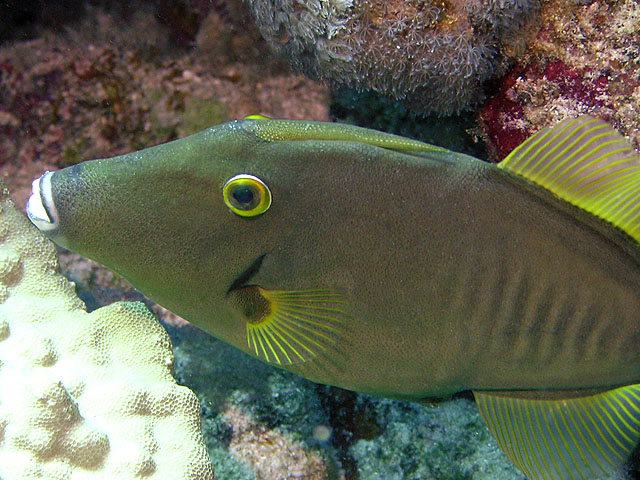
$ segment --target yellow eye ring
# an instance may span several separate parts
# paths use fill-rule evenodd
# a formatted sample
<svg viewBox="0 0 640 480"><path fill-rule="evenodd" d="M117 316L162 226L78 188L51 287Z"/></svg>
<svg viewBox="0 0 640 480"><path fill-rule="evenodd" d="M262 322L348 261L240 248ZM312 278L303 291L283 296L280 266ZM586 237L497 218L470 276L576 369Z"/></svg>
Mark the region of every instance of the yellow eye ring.
<svg viewBox="0 0 640 480"><path fill-rule="evenodd" d="M243 217L251 217L259 215L265 212L271 206L271 192L265 183L255 176L246 174L240 174L231 178L224 184L223 191L223 199L228 208L234 213Z"/></svg>

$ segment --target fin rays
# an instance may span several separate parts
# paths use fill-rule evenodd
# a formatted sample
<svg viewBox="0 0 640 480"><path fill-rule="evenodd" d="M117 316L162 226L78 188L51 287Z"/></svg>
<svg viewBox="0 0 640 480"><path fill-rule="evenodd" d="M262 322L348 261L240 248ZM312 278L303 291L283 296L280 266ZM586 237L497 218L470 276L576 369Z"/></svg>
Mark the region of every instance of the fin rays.
<svg viewBox="0 0 640 480"><path fill-rule="evenodd" d="M594 395L560 400L543 400L509 397L507 392L496 394L489 392L474 392L479 409L490 431L508 457L532 480L553 480L557 479L590 480L594 478L606 478L616 472L624 463L640 439L640 385L630 385Z"/></svg>
<svg viewBox="0 0 640 480"><path fill-rule="evenodd" d="M328 290L286 291L269 291L259 288L259 292L269 305L270 313L258 322L247 322L247 343L250 350L258 357L268 362L280 365L294 364L304 362L328 350L331 345L335 343L340 336L345 324L345 315L340 306L345 303L340 295Z"/></svg>
<svg viewBox="0 0 640 480"><path fill-rule="evenodd" d="M541 130L515 149L498 167L525 178L545 188L564 200L595 215L619 228L636 240L640 242L640 158L626 139L604 122L589 116L584 116L576 119L568 119L551 128Z"/></svg>

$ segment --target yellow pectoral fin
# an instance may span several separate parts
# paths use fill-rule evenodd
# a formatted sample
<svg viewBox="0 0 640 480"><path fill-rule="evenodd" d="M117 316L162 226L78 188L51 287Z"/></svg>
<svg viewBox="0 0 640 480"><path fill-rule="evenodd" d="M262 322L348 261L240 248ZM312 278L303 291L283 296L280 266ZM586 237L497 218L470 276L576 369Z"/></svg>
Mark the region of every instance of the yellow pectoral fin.
<svg viewBox="0 0 640 480"><path fill-rule="evenodd" d="M264 361L278 365L290 365L305 362L329 350L340 337L345 326L345 314L342 308L344 301L340 295L327 290L271 291L255 286L248 286L237 290L238 303L242 306L247 320L246 327L247 344L250 351Z"/></svg>
<svg viewBox="0 0 640 480"><path fill-rule="evenodd" d="M623 465L640 440L640 385L630 385L594 395L565 399L546 400L508 397L509 393L474 392L478 407L491 433L497 441L500 447L513 462L530 480L599 479L611 478Z"/></svg>

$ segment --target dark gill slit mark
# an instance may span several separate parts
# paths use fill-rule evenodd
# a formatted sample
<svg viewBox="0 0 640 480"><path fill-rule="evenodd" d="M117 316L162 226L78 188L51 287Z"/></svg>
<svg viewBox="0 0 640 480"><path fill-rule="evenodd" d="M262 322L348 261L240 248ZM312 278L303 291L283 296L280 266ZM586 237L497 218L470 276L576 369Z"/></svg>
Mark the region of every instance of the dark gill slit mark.
<svg viewBox="0 0 640 480"><path fill-rule="evenodd" d="M257 274L266 255L267 254L262 254L254 260L254 262L237 277L232 283L227 292L227 294L235 290L243 287L247 285L247 284L254 275Z"/></svg>

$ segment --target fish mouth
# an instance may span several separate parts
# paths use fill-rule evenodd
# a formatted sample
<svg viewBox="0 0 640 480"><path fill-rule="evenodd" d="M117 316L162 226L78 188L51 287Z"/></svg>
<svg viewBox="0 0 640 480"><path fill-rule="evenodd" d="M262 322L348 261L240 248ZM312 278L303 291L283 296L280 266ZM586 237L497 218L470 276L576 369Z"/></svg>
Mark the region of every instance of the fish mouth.
<svg viewBox="0 0 640 480"><path fill-rule="evenodd" d="M45 232L52 231L58 228L59 224L59 219L57 210L53 201L51 178L54 172L45 172L43 175L32 182L32 193L27 203L26 212L29 219L38 229Z"/></svg>

